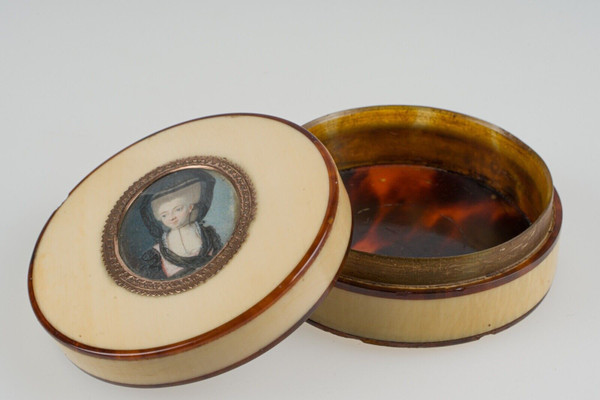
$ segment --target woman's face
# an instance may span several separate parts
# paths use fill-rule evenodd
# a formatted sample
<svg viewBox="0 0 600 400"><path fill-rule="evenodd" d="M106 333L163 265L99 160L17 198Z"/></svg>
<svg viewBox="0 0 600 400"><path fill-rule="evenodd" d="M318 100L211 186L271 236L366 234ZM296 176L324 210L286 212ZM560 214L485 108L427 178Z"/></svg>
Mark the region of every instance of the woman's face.
<svg viewBox="0 0 600 400"><path fill-rule="evenodd" d="M157 214L163 224L171 229L177 229L189 224L189 220L192 209L193 206L185 203L183 199L179 198L175 198L160 205Z"/></svg>

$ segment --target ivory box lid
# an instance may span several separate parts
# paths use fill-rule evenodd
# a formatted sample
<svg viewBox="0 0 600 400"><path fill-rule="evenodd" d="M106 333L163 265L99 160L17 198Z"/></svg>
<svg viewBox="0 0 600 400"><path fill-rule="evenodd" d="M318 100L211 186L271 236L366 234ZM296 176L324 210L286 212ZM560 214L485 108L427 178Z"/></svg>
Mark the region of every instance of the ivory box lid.
<svg viewBox="0 0 600 400"><path fill-rule="evenodd" d="M115 383L138 386L156 386L183 383L212 376L244 363L271 347L301 324L331 288L347 251L351 229L350 205L333 160L323 145L303 128L279 118L250 114L230 114L199 119L173 126L145 138L113 156L82 180L50 218L36 244L28 276L29 295L35 314L46 330L57 340L69 359L90 375Z"/></svg>

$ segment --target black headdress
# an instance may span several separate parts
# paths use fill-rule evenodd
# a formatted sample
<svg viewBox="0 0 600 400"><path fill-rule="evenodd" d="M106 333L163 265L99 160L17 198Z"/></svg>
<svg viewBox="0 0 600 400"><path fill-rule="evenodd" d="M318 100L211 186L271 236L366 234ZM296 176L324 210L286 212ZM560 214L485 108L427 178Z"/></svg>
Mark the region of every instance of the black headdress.
<svg viewBox="0 0 600 400"><path fill-rule="evenodd" d="M160 179L147 188L143 193L140 199L142 201L140 210L142 219L152 236L158 239L161 238L166 228L158 221L153 210L152 203L158 199L171 197L186 191L199 191L195 197L190 222L201 222L206 215L212 202L215 179L212 175L200 169L185 169L166 176Z"/></svg>

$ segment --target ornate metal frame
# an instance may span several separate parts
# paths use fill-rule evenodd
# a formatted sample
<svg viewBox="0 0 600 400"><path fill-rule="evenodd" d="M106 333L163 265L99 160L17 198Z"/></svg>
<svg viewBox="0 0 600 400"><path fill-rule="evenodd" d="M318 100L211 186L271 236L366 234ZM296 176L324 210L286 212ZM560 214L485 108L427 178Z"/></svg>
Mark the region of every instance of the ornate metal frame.
<svg viewBox="0 0 600 400"><path fill-rule="evenodd" d="M111 211L105 224L102 237L102 258L108 272L117 285L137 294L149 296L162 296L180 293L194 288L219 272L237 252L246 238L249 226L254 218L256 211L256 194L251 180L241 167L224 158L211 156L198 156L179 159L156 168L145 175L130 186L117 202ZM239 201L239 208L234 230L231 237L216 256L204 266L188 275L171 280L153 280L139 276L128 267L119 254L118 236L123 218L133 203L143 191L160 178L177 171L191 168L200 168L217 171L228 179L234 187Z"/></svg>

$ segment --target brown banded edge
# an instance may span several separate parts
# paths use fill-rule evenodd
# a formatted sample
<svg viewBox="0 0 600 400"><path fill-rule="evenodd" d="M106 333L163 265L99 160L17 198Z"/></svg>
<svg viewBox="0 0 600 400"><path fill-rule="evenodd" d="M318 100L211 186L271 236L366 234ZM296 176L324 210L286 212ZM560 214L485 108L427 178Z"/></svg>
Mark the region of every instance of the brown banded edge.
<svg viewBox="0 0 600 400"><path fill-rule="evenodd" d="M320 143L316 137L300 126L289 121L276 117L267 115L250 113L238 113L236 114L221 114L190 120L161 130L145 137L125 148L108 159L83 178L68 195L74 192L83 182L99 168L124 151L138 143L148 138L181 125L201 120L219 117L242 117L247 116L271 119L290 126L303 135L312 142L321 154L327 170L329 182L329 196L324 218L317 235L315 239L301 260L279 285L253 306L235 318L220 326L201 335L168 345L144 349L126 350L118 350L106 349L85 345L70 338L54 328L44 316L37 303L33 287L33 269L35 257L40 241L57 210L55 210L44 226L36 242L30 263L28 274L28 290L30 302L35 315L45 330L59 342L72 350L94 357L128 361L165 357L181 353L206 344L232 332L258 316L272 305L296 284L310 267L322 249L331 231L337 210L339 195L339 183L336 166L324 145ZM261 354L269 348L267 348L231 367L232 368L242 364ZM208 378L228 369L226 369L198 379ZM324 294L315 305L315 307L326 297ZM285 333L281 339L290 333ZM305 321L305 317L298 324Z"/></svg>

